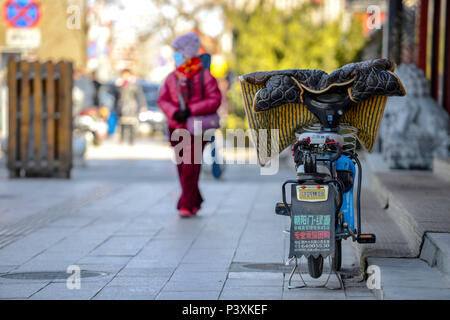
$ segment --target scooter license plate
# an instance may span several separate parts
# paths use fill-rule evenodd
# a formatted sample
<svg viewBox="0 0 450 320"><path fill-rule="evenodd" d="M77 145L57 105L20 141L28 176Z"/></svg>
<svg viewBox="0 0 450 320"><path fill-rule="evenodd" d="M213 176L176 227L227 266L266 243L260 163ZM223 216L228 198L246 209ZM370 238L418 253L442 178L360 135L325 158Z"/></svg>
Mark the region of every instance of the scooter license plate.
<svg viewBox="0 0 450 320"><path fill-rule="evenodd" d="M310 202L316 202L327 201L328 199L328 186L320 185L298 185L296 186L297 190L297 198L299 201Z"/></svg>

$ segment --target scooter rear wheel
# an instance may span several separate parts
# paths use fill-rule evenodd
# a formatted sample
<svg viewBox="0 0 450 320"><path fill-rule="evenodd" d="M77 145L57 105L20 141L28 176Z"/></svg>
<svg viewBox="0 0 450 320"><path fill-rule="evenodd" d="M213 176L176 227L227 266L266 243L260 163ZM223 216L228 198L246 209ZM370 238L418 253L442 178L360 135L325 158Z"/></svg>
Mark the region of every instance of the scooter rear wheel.
<svg viewBox="0 0 450 320"><path fill-rule="evenodd" d="M324 257L320 256L317 258L312 257L314 256L310 256L308 259L308 269L309 273L312 278L318 278L322 275L323 269L323 258Z"/></svg>

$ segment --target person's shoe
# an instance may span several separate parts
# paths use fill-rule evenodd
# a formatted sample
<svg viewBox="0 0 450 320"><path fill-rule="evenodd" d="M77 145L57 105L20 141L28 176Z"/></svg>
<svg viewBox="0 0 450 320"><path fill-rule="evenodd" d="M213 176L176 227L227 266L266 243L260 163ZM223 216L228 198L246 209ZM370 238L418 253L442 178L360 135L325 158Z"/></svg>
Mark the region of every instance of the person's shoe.
<svg viewBox="0 0 450 320"><path fill-rule="evenodd" d="M179 216L182 217L190 217L192 214L193 213L189 210L185 208L180 208L179 211Z"/></svg>
<svg viewBox="0 0 450 320"><path fill-rule="evenodd" d="M200 209L199 207L196 207L192 209L192 215L196 215L197 213Z"/></svg>

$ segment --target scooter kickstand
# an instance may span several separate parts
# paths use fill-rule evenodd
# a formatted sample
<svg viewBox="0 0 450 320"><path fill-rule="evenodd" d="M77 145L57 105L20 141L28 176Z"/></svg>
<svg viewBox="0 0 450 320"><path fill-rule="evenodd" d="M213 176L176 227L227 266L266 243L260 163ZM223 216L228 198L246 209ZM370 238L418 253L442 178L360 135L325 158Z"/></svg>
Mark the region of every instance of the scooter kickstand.
<svg viewBox="0 0 450 320"><path fill-rule="evenodd" d="M334 269L333 271L331 259L329 256L329 263L330 271L328 275L327 279L323 287L329 290L340 290L344 289L344 285L342 280L338 273ZM339 282L339 285L341 285L337 288L331 288L327 286L330 278L331 277L331 273L334 273Z"/></svg>
<svg viewBox="0 0 450 320"><path fill-rule="evenodd" d="M293 258L295 261L295 265L290 274L288 281L288 289L290 289L303 288L307 286L301 274L301 270L299 268L299 275L304 285L296 286L291 285L291 283L293 276L298 268L298 260L296 256L295 256L288 261L288 262L292 261Z"/></svg>
<svg viewBox="0 0 450 320"><path fill-rule="evenodd" d="M342 280L338 273L334 270L332 269L331 262L331 258L329 258L330 264L330 270L327 277L326 282L321 285L314 286L308 285L305 281L302 276L301 271L298 265L298 260L296 256L294 256L294 257L288 260L286 264L289 264L290 261L295 260L295 264L294 267L291 272L288 281L288 289L292 289L303 288L307 287L310 288L325 288L329 290L340 290L344 289L344 285ZM327 286L330 279L332 273L334 273L338 280L340 286L336 288L331 288ZM292 280L293 276L297 270L298 268L298 273L303 283L303 285L295 286L291 285Z"/></svg>

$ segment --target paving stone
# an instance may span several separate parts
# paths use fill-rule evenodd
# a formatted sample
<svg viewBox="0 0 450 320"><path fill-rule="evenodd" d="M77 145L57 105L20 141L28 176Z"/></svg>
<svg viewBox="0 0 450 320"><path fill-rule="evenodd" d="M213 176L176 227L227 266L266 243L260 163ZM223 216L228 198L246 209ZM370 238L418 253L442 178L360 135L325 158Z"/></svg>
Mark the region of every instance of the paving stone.
<svg viewBox="0 0 450 320"><path fill-rule="evenodd" d="M132 277L143 278L156 276L157 277L163 277L165 276L170 277L173 273L175 269L175 267L171 268L157 268L159 267L151 268L138 268L128 267L128 266L124 268L117 274L117 277Z"/></svg>
<svg viewBox="0 0 450 320"><path fill-rule="evenodd" d="M262 246L260 247L260 245L256 243L253 245L239 246L236 251L236 255L234 256L233 261L238 262L250 262L254 263L258 262L271 263L282 263L285 257L284 252L284 247ZM259 251L254 249L259 247Z"/></svg>
<svg viewBox="0 0 450 320"><path fill-rule="evenodd" d="M381 284L384 288L386 286L420 288L445 288L450 289L450 283L435 269L430 268L424 261L417 259L382 259L370 258L369 260L371 265L376 265L380 267L381 271Z"/></svg>
<svg viewBox="0 0 450 320"><path fill-rule="evenodd" d="M0 265L0 274L6 273L12 270L13 270L19 266L16 265Z"/></svg>
<svg viewBox="0 0 450 320"><path fill-rule="evenodd" d="M70 255L75 256L82 257L90 252L109 237L109 233L103 233L98 230L82 229L75 232L56 244L45 251L45 253L50 254L52 253L58 255Z"/></svg>
<svg viewBox="0 0 450 320"><path fill-rule="evenodd" d="M450 300L450 289L438 288L426 288L414 289L406 287L383 287L383 299L390 300Z"/></svg>
<svg viewBox="0 0 450 320"><path fill-rule="evenodd" d="M149 238L145 236L113 236L90 253L90 255L101 255L124 256L135 256L139 251L149 240Z"/></svg>
<svg viewBox="0 0 450 320"><path fill-rule="evenodd" d="M114 287L118 286L129 287L127 286L134 287L147 287L153 289L157 292L162 289L162 288L170 278L170 275L160 276L162 275L155 275L148 277L127 277L123 276L114 278L108 283L108 287L110 286Z"/></svg>
<svg viewBox="0 0 450 320"><path fill-rule="evenodd" d="M347 297L347 300L366 300L368 301L373 300L377 300L376 297L372 295L373 296L355 296Z"/></svg>
<svg viewBox="0 0 450 320"><path fill-rule="evenodd" d="M23 283L0 284L0 299L14 298L27 299L36 292L45 287L49 282L49 281L45 282L35 282L29 283L30 282Z"/></svg>
<svg viewBox="0 0 450 320"><path fill-rule="evenodd" d="M31 272L54 271L66 271L68 267L75 264L76 259L66 260L64 257L58 260L54 259L48 260L43 259L35 260L34 259L22 265L14 270L14 272Z"/></svg>
<svg viewBox="0 0 450 320"><path fill-rule="evenodd" d="M156 298L156 300L217 300L220 294L220 291L162 291Z"/></svg>
<svg viewBox="0 0 450 320"><path fill-rule="evenodd" d="M323 289L330 291L334 291L331 289L338 290L344 290L339 288L341 287L339 280L335 276L331 276L327 283L327 275L322 275L319 279L315 279L311 277L307 274L303 274L302 277L307 286L306 289L318 289L316 290ZM292 278L291 285L296 286L302 286L305 284L301 280L297 274ZM289 283L288 279L289 275L286 274L285 277L284 286L285 290L288 290ZM323 288L324 284L327 287ZM321 287L319 288L312 288L314 287ZM345 284L344 287L345 289Z"/></svg>
<svg viewBox="0 0 450 320"><path fill-rule="evenodd" d="M221 300L280 300L282 296L282 287L264 286L253 286L237 288L233 287L225 286L219 298Z"/></svg>
<svg viewBox="0 0 450 320"><path fill-rule="evenodd" d="M0 286L8 287L8 286L16 284L18 285L35 284L46 284L50 283L51 279L21 279L0 277ZM9 273L15 273L13 272L15 271L11 272Z"/></svg>
<svg viewBox="0 0 450 320"><path fill-rule="evenodd" d="M450 283L437 269L430 268L425 261L418 259L399 259L377 258L368 258L368 265L376 265L380 268L381 274L381 289L374 289L374 294L380 299L396 300L399 299L449 299Z"/></svg>
<svg viewBox="0 0 450 320"><path fill-rule="evenodd" d="M274 280L282 282L284 278L284 274L281 272L229 272L228 275L228 279L236 279L243 280L241 279L250 280Z"/></svg>
<svg viewBox="0 0 450 320"><path fill-rule="evenodd" d="M218 263L215 261L207 261L209 262L199 263L180 263L177 268L180 272L208 272L220 271L224 272L229 270L230 266L230 262L224 262Z"/></svg>
<svg viewBox="0 0 450 320"><path fill-rule="evenodd" d="M122 269L125 267L123 266L118 264L98 263L100 264L88 263L86 264L80 263L75 264L77 265L83 270L87 270L101 272L105 272L113 275L117 273Z"/></svg>
<svg viewBox="0 0 450 320"><path fill-rule="evenodd" d="M213 238L209 236L200 235L195 241L191 248L196 249L207 249L212 251L216 250L227 249L232 246L237 247L239 241L239 237L231 235L224 237Z"/></svg>
<svg viewBox="0 0 450 320"><path fill-rule="evenodd" d="M212 291L221 290L225 282L225 279L210 279L201 277L195 280L192 279L192 274L186 274L186 278L179 280L170 280L164 288L164 290L171 291Z"/></svg>
<svg viewBox="0 0 450 320"><path fill-rule="evenodd" d="M130 260L130 261L127 265L127 267L132 268L147 268L151 269L160 267L161 268L169 268L173 267L174 268L178 266L179 262L180 262L178 258L170 259L157 259L159 258L151 259L141 258L138 256L137 258Z"/></svg>
<svg viewBox="0 0 450 320"><path fill-rule="evenodd" d="M91 264L96 265L100 264L113 265L124 266L130 261L130 257L110 256L91 256L89 255L84 257L76 262L83 265L87 265Z"/></svg>
<svg viewBox="0 0 450 320"><path fill-rule="evenodd" d="M158 291L153 288L145 286L107 286L98 293L93 299L96 300L154 300L156 296L157 292Z"/></svg>
<svg viewBox="0 0 450 320"><path fill-rule="evenodd" d="M374 297L374 296L370 290L366 287L365 286L363 287L353 287L345 288L345 293L346 297Z"/></svg>
<svg viewBox="0 0 450 320"><path fill-rule="evenodd" d="M141 251L137 259L149 260L153 260L170 261L168 260L176 261L180 261L185 255L188 250L188 247L182 248L176 248L166 249L148 246Z"/></svg>
<svg viewBox="0 0 450 320"><path fill-rule="evenodd" d="M226 263L231 262L234 254L235 250L234 248L230 248L226 249L200 249L190 250L182 260L183 263L200 263L205 262L214 261L218 263Z"/></svg>
<svg viewBox="0 0 450 320"><path fill-rule="evenodd" d="M48 225L48 227L59 228L77 228L84 227L90 224L98 218L95 216L82 217L76 216L67 216L69 217L64 217L53 222Z"/></svg>
<svg viewBox="0 0 450 320"><path fill-rule="evenodd" d="M177 238L171 239L160 239L156 237L155 237L151 239L151 241L146 244L141 253L141 254L145 254L148 251L168 251L172 252L176 250L178 250L184 252L183 249L186 250L191 246L192 242L189 242L184 239ZM161 231L162 234L165 231Z"/></svg>
<svg viewBox="0 0 450 320"><path fill-rule="evenodd" d="M217 282L224 283L227 276L227 272L189 272L177 269L174 273L170 279L170 282L187 281L197 282L202 283L213 282Z"/></svg>
<svg viewBox="0 0 450 320"><path fill-rule="evenodd" d="M27 261L39 253L45 250L67 236L67 230L56 230L52 228L45 228L28 235L24 238L22 238L0 250L0 260L4 264L21 264Z"/></svg>
<svg viewBox="0 0 450 320"><path fill-rule="evenodd" d="M31 299L36 300L86 300L91 298L106 284L105 281L101 282L86 282L82 280L80 289L68 289L66 282L51 283L47 286L32 296Z"/></svg>
<svg viewBox="0 0 450 320"><path fill-rule="evenodd" d="M266 279L262 278L263 279L227 279L226 283L226 287L232 288L251 287L283 287L283 280L270 279Z"/></svg>
<svg viewBox="0 0 450 320"><path fill-rule="evenodd" d="M138 222L133 222L117 230L114 234L114 235L119 236L146 236L151 237L159 232L160 230L155 223L155 222L150 223L152 224L145 223L142 221L136 221Z"/></svg>
<svg viewBox="0 0 450 320"><path fill-rule="evenodd" d="M288 289L286 288L283 292L282 300L345 300L346 298L344 290L331 290L324 288L310 288Z"/></svg>

